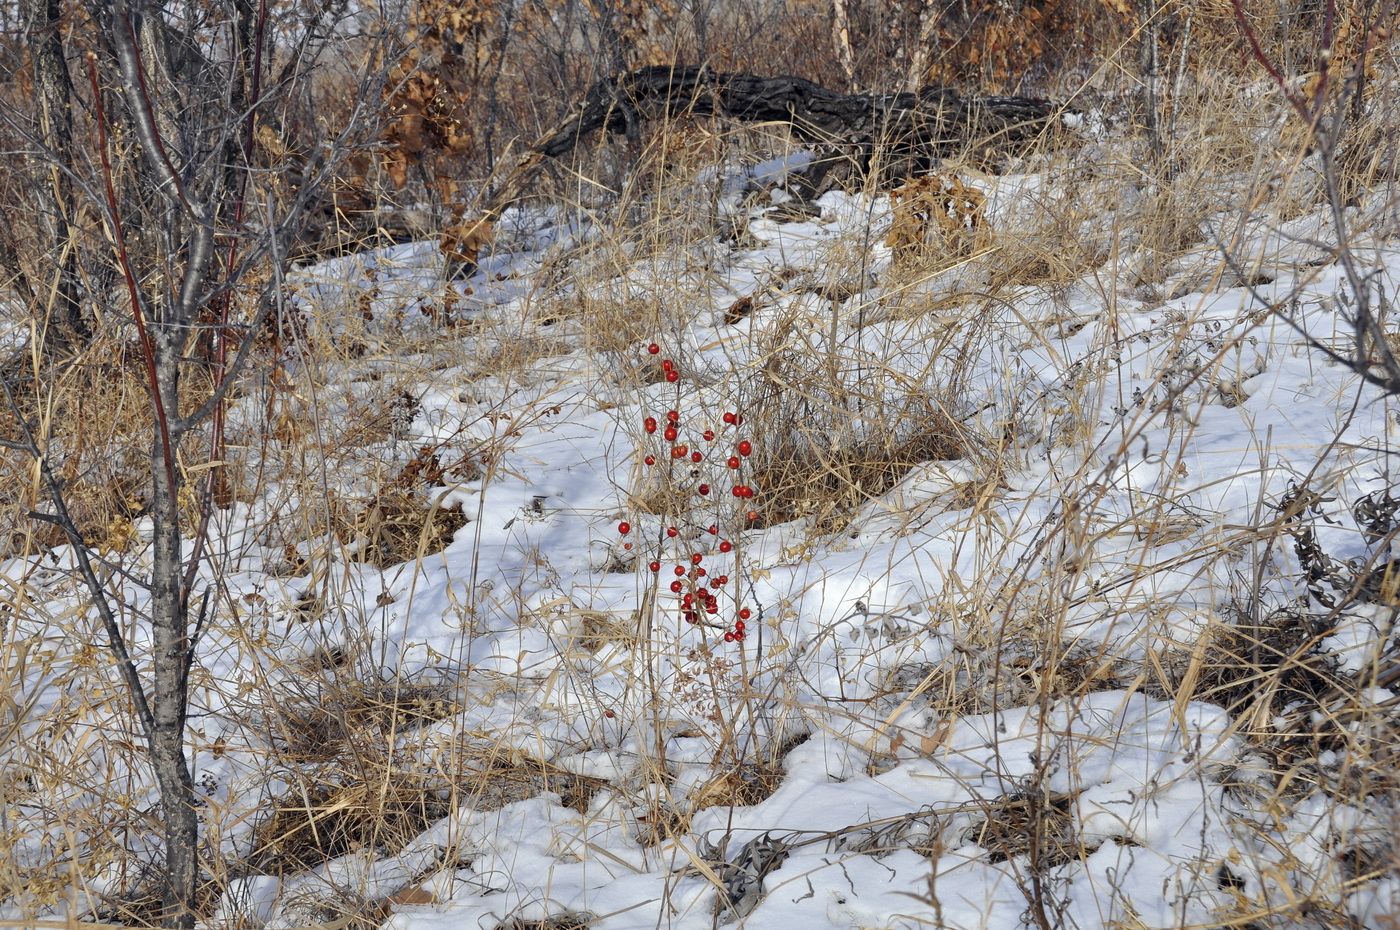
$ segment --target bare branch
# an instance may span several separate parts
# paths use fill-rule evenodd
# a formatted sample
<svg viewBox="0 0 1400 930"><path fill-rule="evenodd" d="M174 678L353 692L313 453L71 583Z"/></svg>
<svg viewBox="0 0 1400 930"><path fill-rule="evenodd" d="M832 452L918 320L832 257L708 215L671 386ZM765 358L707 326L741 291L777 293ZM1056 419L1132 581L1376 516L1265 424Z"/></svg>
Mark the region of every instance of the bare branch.
<svg viewBox="0 0 1400 930"><path fill-rule="evenodd" d="M149 740L155 734L155 719L138 671L132 658L102 581L97 575L90 557L91 549L76 526L68 510L62 489L19 406L8 379L0 376L0 387L25 439L25 450L36 460L54 515L31 512L31 516L57 526L69 541L82 578L107 634L110 648L117 661L118 669L130 694L145 735Z"/></svg>

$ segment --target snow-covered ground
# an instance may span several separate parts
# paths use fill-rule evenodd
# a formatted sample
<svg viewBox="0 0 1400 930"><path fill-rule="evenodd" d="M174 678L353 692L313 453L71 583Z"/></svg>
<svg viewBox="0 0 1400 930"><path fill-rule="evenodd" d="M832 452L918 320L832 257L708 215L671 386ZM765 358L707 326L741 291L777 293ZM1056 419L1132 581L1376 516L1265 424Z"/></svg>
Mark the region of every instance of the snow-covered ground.
<svg viewBox="0 0 1400 930"><path fill-rule="evenodd" d="M1394 403L1309 347L1299 330L1346 347L1346 277L1330 250L1337 237L1324 211L1203 214L1194 247L1165 258L1115 231L1135 206L1129 196L1081 232L1100 258L1070 279L991 288L1008 236L1048 225L1047 177L974 175L994 245L936 274L898 268L884 239L892 217L887 195L827 194L818 219L766 215L732 180L719 185L720 212L747 225L729 240L652 230L627 242L561 213L512 211L472 279L445 285L435 244L423 243L329 261L299 273L294 286L315 338L344 350L340 365L297 363L234 406L230 434L268 471L254 496L223 512L204 579L218 594L197 667L190 752L211 845L230 862L252 855L274 810L334 808L337 786L413 782L436 802L408 837L370 838L298 873L231 875L208 926L299 927L356 906L397 930L505 926L672 927L1023 927L1392 926L1400 914L1390 797L1356 790L1362 733L1294 745L1326 715L1317 704L1271 700L1277 657L1257 683L1219 659L1231 629L1277 616L1329 617L1308 595L1289 530L1306 521L1333 560L1366 560L1373 552L1350 510L1389 485ZM156 856L159 832L138 821L118 841L99 827L155 805L128 713L65 551L2 565L9 655L27 658L11 689L7 767L62 755L71 792L43 795L4 780L4 827L16 875L123 845L133 858ZM851 510L749 521L782 457L933 429L955 423L959 456L914 464ZM447 545L381 568L363 520L340 539L309 513L372 491L426 445L441 464L419 497L466 519ZM1359 603L1325 620L1294 658L1344 681L1365 681L1393 653L1391 608ZM335 717L349 677L376 682L386 696L433 691L441 706L366 738L311 735L307 706ZM110 855L56 895L28 888L0 903L0 914L80 912L133 879ZM1352 250L1386 295L1400 283L1400 248L1358 210ZM671 586L674 572L716 596L714 626L687 624ZM332 449L293 482L277 457L310 434ZM696 466L644 426L674 410ZM1279 503L1302 483L1333 500L1286 520ZM143 591L116 578L139 653ZM355 434L377 397L388 405L388 428ZM1368 726L1391 715L1391 691L1370 689ZM749 172L760 186L783 174L773 162ZM604 333L587 313L616 307ZM747 296L753 307L731 323L725 312ZM724 639L744 608L744 638Z"/></svg>

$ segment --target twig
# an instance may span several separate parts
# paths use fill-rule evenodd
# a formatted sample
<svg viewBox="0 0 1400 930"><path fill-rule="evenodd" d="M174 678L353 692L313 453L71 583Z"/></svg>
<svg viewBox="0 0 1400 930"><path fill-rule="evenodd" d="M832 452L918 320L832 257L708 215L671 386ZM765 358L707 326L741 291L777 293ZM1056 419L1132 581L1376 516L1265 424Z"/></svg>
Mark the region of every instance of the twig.
<svg viewBox="0 0 1400 930"><path fill-rule="evenodd" d="M8 379L0 378L0 387L27 444L26 449L38 465L54 514L31 512L31 516L58 527L70 542L78 568L108 636L110 649L116 658L119 671L131 695L137 714L149 742L155 737L155 719L137 670L103 585L91 563L89 546L76 526L67 508L61 484L53 473L14 395Z"/></svg>

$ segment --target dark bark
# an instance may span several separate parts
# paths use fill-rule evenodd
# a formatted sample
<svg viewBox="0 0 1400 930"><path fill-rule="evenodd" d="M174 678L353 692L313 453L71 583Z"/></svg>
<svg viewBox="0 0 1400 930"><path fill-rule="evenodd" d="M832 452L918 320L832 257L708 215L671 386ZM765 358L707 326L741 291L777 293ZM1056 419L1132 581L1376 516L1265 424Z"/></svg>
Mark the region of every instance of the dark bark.
<svg viewBox="0 0 1400 930"><path fill-rule="evenodd" d="M29 515L64 532L140 721L159 794L165 845L163 926L185 928L194 926L199 845L199 807L185 745L190 675L211 592L206 588L199 608L190 609L208 533L212 485L205 485L199 519L182 526L180 457L191 455L192 439L208 439L211 464L221 460L222 405L267 318L282 305L289 245L303 233L314 200L375 123L371 106L359 106L344 127L315 145L289 200L266 196L251 182L254 114L296 89L310 94L309 79L295 69L265 95L261 83L267 11L265 0L234 0L223 15L192 26L164 7L141 0L93 0L83 5L94 34L77 36L59 31L60 0L21 0L34 71L34 108L14 124L30 123L37 159L31 185L38 190L44 251L35 263L46 275L17 279L17 290L37 308L51 307L50 294L76 293L79 280L111 310L129 312L151 406L151 572L139 582L147 591L152 651L149 671L133 657L95 555L70 516L61 482L15 393L30 368L22 351L0 361L0 394L24 441L0 438L0 446L32 455L52 510ZM215 324L212 395L189 412L180 409L179 384L202 321ZM251 268L269 268L253 312L229 320L229 302ZM73 237L73 196L87 197L107 236ZM322 30L317 20L292 47L313 60L340 40ZM383 100L384 71L365 71L356 100ZM81 251L83 277L52 278L60 262ZM20 268L24 261L11 242L0 236L0 266ZM84 98L75 95L68 66L82 62ZM92 134L75 132L75 120L87 115ZM89 104L85 115L69 109L81 98ZM42 389L32 374L25 391ZM61 373L55 364L41 374Z"/></svg>
<svg viewBox="0 0 1400 930"><path fill-rule="evenodd" d="M742 122L786 123L796 138L817 148L820 156L807 183L809 197L824 190L824 178L841 161L869 171L877 152L889 157L881 161L883 172L904 177L932 167L938 159L966 147L1014 149L1039 137L1064 108L1045 99L1021 97L965 97L941 86L906 92L842 94L797 77L715 72L707 67L656 66L621 74L595 84L572 114L536 142L517 161L481 210L481 220L492 221L523 195L546 161L570 154L598 130L630 136L643 121L690 116L717 116ZM451 262L458 262L445 238L443 247ZM464 266L450 269L455 276L469 270Z"/></svg>
<svg viewBox="0 0 1400 930"><path fill-rule="evenodd" d="M1154 159L1161 157L1161 140L1158 123L1159 89L1158 85L1159 67L1159 20L1155 0L1140 0L1140 27L1138 51L1138 65L1140 82L1139 103L1150 153Z"/></svg>
<svg viewBox="0 0 1400 930"><path fill-rule="evenodd" d="M626 134L644 121L685 116L718 116L743 122L786 123L798 140L815 146L821 153L816 179L808 179L814 194L822 185L821 178L836 162L853 160L863 169L868 169L877 150L891 156L885 169L902 176L930 169L937 159L966 146L1013 148L1037 138L1062 108L1044 99L1017 97L964 97L949 89L934 86L911 92L842 94L797 77L715 72L707 67L672 68L661 66L644 68L601 81L589 90L579 108L525 152L482 212L491 220L521 196L546 159L557 159L572 152L597 130Z"/></svg>
<svg viewBox="0 0 1400 930"><path fill-rule="evenodd" d="M706 67L672 68L662 66L645 68L603 81L591 88L577 112L535 146L537 152L555 159L573 150L587 135L600 129L619 134L636 122L683 115L715 115L746 122L780 122L789 124L798 140L821 145L887 146L896 150L938 156L971 141L1021 143L1042 133L1057 108L1047 100L1021 97L964 97L947 88L931 87L914 92L842 94L797 77L715 72Z"/></svg>
<svg viewBox="0 0 1400 930"><path fill-rule="evenodd" d="M179 508L180 472L169 468L161 436L155 435L151 450L153 562L150 583L153 643L152 732L149 737L151 761L160 789L166 844L164 926L178 928L193 927L197 870L198 824L193 779L183 750L188 702L188 672L192 658L187 602L182 585L184 570ZM167 331L158 338L156 353L158 381L166 410L176 410L180 374L178 341Z"/></svg>
<svg viewBox="0 0 1400 930"><path fill-rule="evenodd" d="M73 165L72 110L73 88L64 54L58 0L22 0L24 27L29 43L33 79L37 138L49 151L49 157L39 162L36 169L37 219L41 259L51 263L56 278L52 311L61 342L80 342L90 335L90 322L84 312L79 287L76 244L72 240L72 186L67 175L55 165ZM51 291L48 282L40 281L31 284L31 293L44 296Z"/></svg>

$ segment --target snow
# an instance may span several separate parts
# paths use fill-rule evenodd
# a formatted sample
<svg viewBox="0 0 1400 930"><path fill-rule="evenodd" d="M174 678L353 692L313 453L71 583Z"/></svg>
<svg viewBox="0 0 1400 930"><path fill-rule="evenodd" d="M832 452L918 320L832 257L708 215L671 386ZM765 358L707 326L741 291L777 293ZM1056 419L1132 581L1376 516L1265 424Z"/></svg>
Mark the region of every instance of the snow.
<svg viewBox="0 0 1400 930"><path fill-rule="evenodd" d="M458 704L450 716L393 736L394 767L458 778L486 753L597 781L581 805L548 787L498 803L463 792L447 815L395 850L361 848L297 875L234 877L207 925L281 928L319 920L331 900L382 901L412 886L432 903L393 903L383 919L395 930L486 926L578 914L596 929L714 927L718 874L763 836L786 847L738 926L1017 928L1045 909L1057 927L1210 926L1296 887L1368 927L1394 918L1400 886L1389 875L1349 882L1337 869L1342 846L1384 833L1389 812L1345 807L1316 787L1295 798L1261 785L1242 710L1164 692L1162 661L1194 655L1257 571L1269 609L1307 596L1288 539L1259 533L1290 484L1308 474L1344 502L1385 485L1394 415L1378 392L1321 358L1283 318L1256 312L1300 289L1292 321L1324 340L1346 332L1332 301L1348 284L1326 253L1324 213L1256 219L1230 233L1269 272L1245 287L1204 247L1106 302L1100 276L1131 278L1147 259L1126 242L1118 261L1059 289L1027 285L1010 301L922 313L996 269L976 261L941 278L893 286L887 197L830 193L811 223L752 216L746 241L710 260L681 250L636 260L622 276L574 283L548 269L584 262L601 232L558 211L513 211L473 279L445 285L435 245L423 242L325 262L297 273L294 292L329 340L362 339L366 359L327 372L289 371L325 425L336 426L376 393L384 346L417 345L410 420L378 447L345 449L346 461L440 443L444 459L487 452L485 466L426 492L468 518L446 549L380 569L320 533L296 541L307 566L290 572L268 525L312 499L272 481L265 499L222 513L204 582L223 591L197 663L191 761L205 797L205 830L227 855L248 850L260 811L299 781L296 770L270 771L266 695L330 686L311 660L340 648L385 679L450 687ZM676 402L667 384L638 387L617 374L647 357L590 348L575 320L540 323L537 308L591 296L709 295L712 303L675 307L658 339L685 367L687 428L724 430L720 412L757 397L764 363L787 344L794 382L839 354L838 382L881 415L851 421L855 435L876 435L911 394L963 404L945 412L983 437L1007 436L1014 447L917 465L834 532L804 520L734 533L736 552L706 556L709 572L743 578L743 602L757 607L745 642L729 644L684 624L646 570L665 522L635 506L646 438L637 423ZM62 631L88 608L64 551L0 566L0 583L40 605L10 619L35 663L16 690L20 733L83 759L90 789L6 805L16 868L34 868L102 838L65 833L52 810L105 805L99 785L123 778L139 806L153 801L148 773L105 745L104 727L132 732L95 623L77 640ZM1372 668L1394 634L1391 608L1357 604L1331 623L1317 646L1339 674ZM1054 800L1076 853L1006 853L988 825ZM965 179L986 192L991 226L1037 225L1050 179L1031 173ZM772 767L772 793L752 804L698 803L737 753ZM789 158L714 178L733 213L741 195L801 163ZM1337 559L1365 559L1371 552L1343 507L1338 525L1316 524L1322 548ZM1400 247L1362 236L1356 246L1390 293L1400 277ZM1104 680L1044 698L1034 682L1067 669L1075 656ZM118 580L135 653L147 661L140 586ZM543 352L534 364L502 374L475 365L523 342ZM664 808L690 822L652 845L639 842L645 819ZM725 308L756 290L769 294L739 325L724 325ZM423 308L466 285L444 332ZM60 732L44 725L82 690L85 712ZM230 432L257 430L257 401L233 409ZM851 285L862 296L835 305L811 283ZM590 649L580 644L592 620L621 630ZM158 836L131 834L131 854L152 857ZM640 549L628 554L614 527L627 518ZM29 903L18 893L0 911L17 917ZM328 491L350 496L355 481L336 476ZM138 549L125 565L138 574L149 556ZM1274 794L1271 818L1250 802Z"/></svg>

